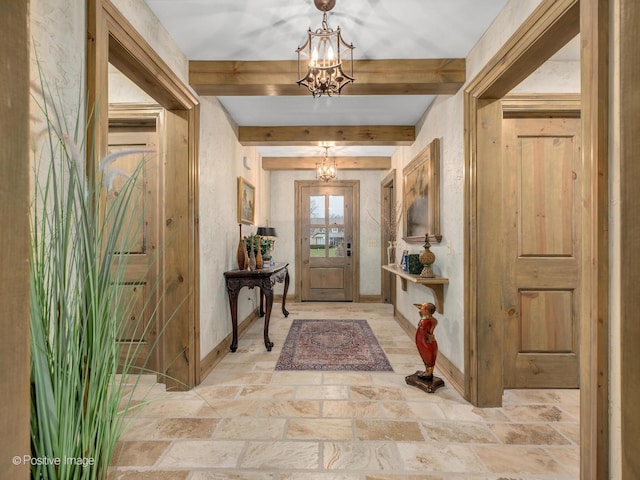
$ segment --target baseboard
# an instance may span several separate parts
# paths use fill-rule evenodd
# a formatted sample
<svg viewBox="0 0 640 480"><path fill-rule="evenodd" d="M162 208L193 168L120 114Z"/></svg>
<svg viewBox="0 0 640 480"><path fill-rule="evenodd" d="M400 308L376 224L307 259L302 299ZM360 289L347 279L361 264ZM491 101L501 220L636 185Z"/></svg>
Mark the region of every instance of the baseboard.
<svg viewBox="0 0 640 480"><path fill-rule="evenodd" d="M203 358L200 360L200 381L207 377L218 363L229 353L233 335L231 333L226 337ZM240 338L245 331L259 318L258 313L258 309L256 308L243 320L238 324L238 337Z"/></svg>
<svg viewBox="0 0 640 480"><path fill-rule="evenodd" d="M448 381L451 386L462 396L464 397L464 374L444 355L439 351L436 362L436 367ZM415 339L416 327L405 317L398 311L396 309L394 316L397 322L410 338Z"/></svg>
<svg viewBox="0 0 640 480"><path fill-rule="evenodd" d="M382 295L360 295L359 298L359 303L383 303L383 299Z"/></svg>

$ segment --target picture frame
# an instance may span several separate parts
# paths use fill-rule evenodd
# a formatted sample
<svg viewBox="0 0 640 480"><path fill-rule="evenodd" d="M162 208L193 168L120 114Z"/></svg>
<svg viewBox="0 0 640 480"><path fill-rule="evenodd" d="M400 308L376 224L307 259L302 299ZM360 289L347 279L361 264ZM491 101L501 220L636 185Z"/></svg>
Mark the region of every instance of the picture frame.
<svg viewBox="0 0 640 480"><path fill-rule="evenodd" d="M238 177L237 200L237 212L238 222L244 224L253 225L255 220L255 204L256 202L255 187L241 176Z"/></svg>
<svg viewBox="0 0 640 480"><path fill-rule="evenodd" d="M431 142L403 169L403 238L406 243L422 243L425 239L425 234L429 234L430 243L439 243L442 238L440 231L440 181L439 174L440 152L440 141L437 137Z"/></svg>

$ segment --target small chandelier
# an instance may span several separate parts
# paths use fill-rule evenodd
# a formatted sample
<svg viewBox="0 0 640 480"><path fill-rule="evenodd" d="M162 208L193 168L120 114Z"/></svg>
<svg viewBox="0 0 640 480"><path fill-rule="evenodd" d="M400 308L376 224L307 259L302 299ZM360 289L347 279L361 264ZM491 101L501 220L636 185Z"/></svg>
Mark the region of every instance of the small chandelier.
<svg viewBox="0 0 640 480"><path fill-rule="evenodd" d="M337 167L336 163L335 158L331 162L328 158L328 150L329 146L324 146L325 150L324 157L322 161L316 163L316 179L325 182L329 182L337 178Z"/></svg>
<svg viewBox="0 0 640 480"><path fill-rule="evenodd" d="M335 0L314 0L314 4L323 14L322 27L313 32L309 27L307 42L296 50L298 54L298 79L297 84L306 86L315 98L324 94L331 96L335 94L339 94L344 86L354 81L353 74L353 44L348 44L342 39L339 26L335 31L327 26L327 14L335 5ZM343 71L342 65L341 46L349 53L350 75ZM308 65L303 65L308 58ZM306 73L301 74L306 67Z"/></svg>

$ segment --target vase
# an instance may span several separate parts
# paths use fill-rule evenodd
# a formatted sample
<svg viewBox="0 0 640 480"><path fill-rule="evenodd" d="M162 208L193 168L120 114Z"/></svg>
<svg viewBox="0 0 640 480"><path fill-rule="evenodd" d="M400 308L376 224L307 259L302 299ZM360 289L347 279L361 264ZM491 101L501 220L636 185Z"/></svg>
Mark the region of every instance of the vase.
<svg viewBox="0 0 640 480"><path fill-rule="evenodd" d="M244 267L243 265L243 270L246 270L250 268L249 257L248 252L246 244L247 240L247 237L243 237L242 245L243 251L243 261Z"/></svg>
<svg viewBox="0 0 640 480"><path fill-rule="evenodd" d="M237 261L239 270L246 270L245 256L245 252L246 246L243 239L242 234L242 224L239 224L239 241L237 251Z"/></svg>
<svg viewBox="0 0 640 480"><path fill-rule="evenodd" d="M390 241L388 242L387 253L387 263L390 265L395 264L396 260L396 242L394 241Z"/></svg>
<svg viewBox="0 0 640 480"><path fill-rule="evenodd" d="M430 244L428 238L428 232L425 236L424 251L420 253L419 257L420 263L424 266L419 276L423 278L435 278L431 265L434 263L436 258L434 253L430 251Z"/></svg>
<svg viewBox="0 0 640 480"><path fill-rule="evenodd" d="M249 251L250 249L250 254L248 260L248 269L252 271L256 269L256 259L255 254L252 243L251 241ZM251 240L253 239L250 236Z"/></svg>
<svg viewBox="0 0 640 480"><path fill-rule="evenodd" d="M256 238L257 245L256 260L256 268L258 269L262 269L263 267L263 259L261 251L261 246L260 241L261 243L261 238L258 234L255 238Z"/></svg>

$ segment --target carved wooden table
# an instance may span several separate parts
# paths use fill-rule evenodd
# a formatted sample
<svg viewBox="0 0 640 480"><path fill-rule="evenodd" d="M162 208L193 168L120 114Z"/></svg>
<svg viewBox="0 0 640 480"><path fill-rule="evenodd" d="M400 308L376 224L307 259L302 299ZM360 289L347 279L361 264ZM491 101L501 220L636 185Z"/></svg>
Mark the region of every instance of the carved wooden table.
<svg viewBox="0 0 640 480"><path fill-rule="evenodd" d="M238 343L238 336L237 301L240 290L244 287L252 289L256 286L260 288L260 316L264 316L264 340L267 351L271 351L273 344L270 340L268 334L269 324L273 302L273 284L284 282L284 290L282 302L282 312L286 318L289 313L285 307L286 299L289 283L288 264L284 263L277 263L275 266L253 270L233 270L224 272L229 299L232 321L233 332L232 343L230 347L230 352L236 352ZM266 304L266 308L263 312L263 297Z"/></svg>

